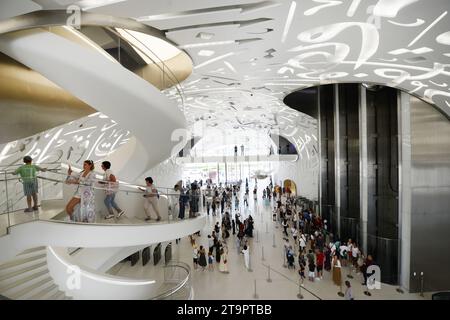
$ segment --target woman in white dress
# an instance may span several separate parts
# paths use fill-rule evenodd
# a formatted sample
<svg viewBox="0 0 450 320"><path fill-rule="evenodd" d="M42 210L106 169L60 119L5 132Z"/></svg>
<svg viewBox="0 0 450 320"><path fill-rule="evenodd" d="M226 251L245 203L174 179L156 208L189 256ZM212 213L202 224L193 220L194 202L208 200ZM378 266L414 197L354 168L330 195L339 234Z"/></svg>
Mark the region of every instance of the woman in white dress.
<svg viewBox="0 0 450 320"><path fill-rule="evenodd" d="M227 253L226 249L222 248L220 252L220 258L219 271L223 273L229 273L227 263Z"/></svg>
<svg viewBox="0 0 450 320"><path fill-rule="evenodd" d="M67 180L66 178L66 183L71 184L78 184L77 190L71 200L66 204L66 211L71 221L84 222L95 222L95 200L93 186L94 181L95 183L94 164L92 160L86 160L83 164L83 171L76 175L72 176L72 170L69 165ZM79 204L80 204L77 210L74 208Z"/></svg>
<svg viewBox="0 0 450 320"><path fill-rule="evenodd" d="M249 259L250 261L249 252L249 247L246 245L245 244L243 249L242 252L244 255L244 261L246 269L249 269L250 267L250 263Z"/></svg>

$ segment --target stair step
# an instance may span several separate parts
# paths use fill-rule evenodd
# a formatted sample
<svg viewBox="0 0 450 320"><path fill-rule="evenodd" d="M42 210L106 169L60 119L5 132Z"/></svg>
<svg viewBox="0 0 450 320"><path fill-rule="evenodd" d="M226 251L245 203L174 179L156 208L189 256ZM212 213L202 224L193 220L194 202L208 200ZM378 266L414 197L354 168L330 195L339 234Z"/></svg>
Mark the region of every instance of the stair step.
<svg viewBox="0 0 450 320"><path fill-rule="evenodd" d="M47 287L35 294L28 298L30 300L42 300L49 296L55 294L57 290L58 292L58 288L53 282L51 285Z"/></svg>
<svg viewBox="0 0 450 320"><path fill-rule="evenodd" d="M32 260L25 263L16 265L17 266L12 266L9 268L8 268L1 270L0 268L0 276L2 276L8 273L14 272L27 267L33 266L35 267L43 262L46 262L46 257L35 260Z"/></svg>
<svg viewBox="0 0 450 320"><path fill-rule="evenodd" d="M43 286L53 281L51 277L49 276L48 276L43 279L29 286L22 289L11 295L10 296L11 299L18 299L24 296L29 292L35 289Z"/></svg>
<svg viewBox="0 0 450 320"><path fill-rule="evenodd" d="M64 299L65 295L64 292L60 291L59 291L53 295L48 299L51 300L60 300Z"/></svg>
<svg viewBox="0 0 450 320"><path fill-rule="evenodd" d="M41 259L46 258L46 254L38 254L40 255L36 255L29 257L21 258L17 258L13 260L0 265L0 270L4 270L10 268L23 264Z"/></svg>
<svg viewBox="0 0 450 320"><path fill-rule="evenodd" d="M52 280L42 283L43 282L39 281L41 284L40 286L34 286L28 291L21 295L19 299L22 300L28 300L33 296L41 293L41 292L46 290L52 287L54 284L53 280ZM44 278L40 279L42 280L46 279ZM36 282L35 282L36 284L38 283Z"/></svg>
<svg viewBox="0 0 450 320"><path fill-rule="evenodd" d="M45 269L37 272L31 273L24 277L20 278L20 279L0 287L0 292L5 292L20 286L45 275L49 273L46 267Z"/></svg>
<svg viewBox="0 0 450 320"><path fill-rule="evenodd" d="M30 253L39 251L43 251L47 249L46 248L45 246L41 246L39 247L31 248L26 250L19 254L20 255L18 256L23 255Z"/></svg>
<svg viewBox="0 0 450 320"><path fill-rule="evenodd" d="M12 278L30 271L43 267L47 265L46 260L35 265L30 265L23 268L18 269L13 271L11 271L2 275L0 275L0 283L5 280L9 280Z"/></svg>

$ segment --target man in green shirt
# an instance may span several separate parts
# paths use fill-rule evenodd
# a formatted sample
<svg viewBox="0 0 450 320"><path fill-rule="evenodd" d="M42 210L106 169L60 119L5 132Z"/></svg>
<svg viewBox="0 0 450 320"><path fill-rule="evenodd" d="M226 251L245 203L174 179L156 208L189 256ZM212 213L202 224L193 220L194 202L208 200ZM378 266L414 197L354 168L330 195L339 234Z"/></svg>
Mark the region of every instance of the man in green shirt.
<svg viewBox="0 0 450 320"><path fill-rule="evenodd" d="M34 210L38 210L38 200L37 195L38 191L37 172L40 171L47 171L47 169L31 164L32 160L31 156L24 156L23 160L25 164L18 168L13 174L19 174L22 180L24 193L27 199L28 208L23 211L26 212L31 212ZM34 207L31 207L31 198L33 198L34 203Z"/></svg>

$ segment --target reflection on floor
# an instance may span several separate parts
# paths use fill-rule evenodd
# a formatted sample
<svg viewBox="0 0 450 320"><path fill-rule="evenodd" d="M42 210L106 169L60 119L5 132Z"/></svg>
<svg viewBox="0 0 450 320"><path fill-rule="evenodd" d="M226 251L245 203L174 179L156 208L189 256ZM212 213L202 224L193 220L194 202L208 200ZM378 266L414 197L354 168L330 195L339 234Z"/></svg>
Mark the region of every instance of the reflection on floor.
<svg viewBox="0 0 450 320"><path fill-rule="evenodd" d="M193 251L188 238L183 238L178 245L173 241L173 259L188 263L192 267L194 292L195 299L212 299L216 300L229 299L237 299L241 300L254 299L255 289L259 299L282 300L298 299L299 287L298 265L296 260L296 270L284 268L283 241L282 228L272 221L272 203L268 206L264 206L260 197L258 197L258 206L251 200L249 209L241 209L241 216L246 217L251 214L255 222L254 238L250 239L251 266L252 272L247 271L244 266L243 254L237 252L235 240L236 236L231 234L227 242L229 254L228 258L229 274L223 274L218 271L218 266L214 264L214 271L198 269L193 270L192 255ZM380 290L370 290L370 297L363 294L367 287L360 285L363 279L361 274L353 274L353 279L347 278L348 268L343 268L343 279L349 280L352 286L355 299L359 300L400 299L431 299L431 294L425 294L424 298L417 294L401 294L396 291L397 287L383 284ZM330 272L325 271L323 279L312 282L305 280L301 293L307 300L330 299L344 300L337 294L340 290L332 281ZM131 268L130 262L121 263L110 271L114 274L127 277L153 279L158 280L162 279L162 258L157 267L153 266L153 257L144 268L141 261ZM196 238L197 244L208 247L207 235L210 234L216 222L221 220L221 215L217 216L209 216L205 227L201 232L201 236ZM293 240L291 235L290 242L293 246ZM270 276L271 282L266 281Z"/></svg>

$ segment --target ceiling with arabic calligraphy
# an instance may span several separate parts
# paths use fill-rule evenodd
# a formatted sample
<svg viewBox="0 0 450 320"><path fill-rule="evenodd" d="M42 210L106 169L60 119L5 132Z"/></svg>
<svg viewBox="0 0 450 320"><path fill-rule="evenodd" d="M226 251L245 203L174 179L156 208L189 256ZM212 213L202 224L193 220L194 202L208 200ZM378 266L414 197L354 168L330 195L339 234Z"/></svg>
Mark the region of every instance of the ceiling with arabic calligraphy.
<svg viewBox="0 0 450 320"><path fill-rule="evenodd" d="M43 9L62 9L71 4L78 5L88 12L131 18L164 31L167 38L190 55L194 64L193 72L182 84L186 117L191 127L203 130L203 134L212 128L239 135L250 130L262 133L277 132L289 138L301 150L307 135L312 142L311 135L316 125L315 119L286 107L282 99L292 91L314 85L338 82L370 82L395 86L432 103L450 116L450 29L449 0L321 0L273 1L199 0L195 1L175 0L170 1L162 0L36 0L23 2L21 8L16 8L16 14ZM177 99L177 91L167 88L165 92L170 98Z"/></svg>

